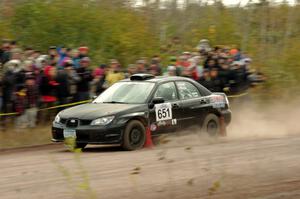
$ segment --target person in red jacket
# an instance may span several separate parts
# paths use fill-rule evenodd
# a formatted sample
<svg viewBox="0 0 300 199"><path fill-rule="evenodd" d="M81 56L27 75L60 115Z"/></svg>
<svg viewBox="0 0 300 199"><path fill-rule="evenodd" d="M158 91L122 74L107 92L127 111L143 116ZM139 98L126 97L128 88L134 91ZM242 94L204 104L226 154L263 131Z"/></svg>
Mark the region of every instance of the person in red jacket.
<svg viewBox="0 0 300 199"><path fill-rule="evenodd" d="M42 77L40 87L41 99L42 103L47 105L55 103L57 100L57 92L56 94L57 87L59 84L55 81L56 73L56 68L52 66L46 66L44 70L44 73Z"/></svg>

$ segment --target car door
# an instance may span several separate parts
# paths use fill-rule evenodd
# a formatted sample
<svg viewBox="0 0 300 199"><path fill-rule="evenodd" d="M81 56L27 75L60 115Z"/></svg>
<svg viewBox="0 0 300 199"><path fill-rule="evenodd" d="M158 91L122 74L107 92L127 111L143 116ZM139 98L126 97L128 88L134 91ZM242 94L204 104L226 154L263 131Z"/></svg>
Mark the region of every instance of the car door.
<svg viewBox="0 0 300 199"><path fill-rule="evenodd" d="M181 106L181 102L179 99L176 87L174 81L170 82L163 83L159 85L154 93L153 98L162 98L164 99L164 103L159 104L155 104L154 109L153 107L150 111L150 128L152 132L152 134L159 134L171 132L175 130L178 125L180 125L181 115L182 110Z"/></svg>
<svg viewBox="0 0 300 199"><path fill-rule="evenodd" d="M201 94L198 89L192 82L186 81L177 81L176 84L178 91L179 99L181 100L182 116L182 127L185 128L200 124L201 124L202 117L206 114L205 113L207 105L207 100L206 98L201 96Z"/></svg>

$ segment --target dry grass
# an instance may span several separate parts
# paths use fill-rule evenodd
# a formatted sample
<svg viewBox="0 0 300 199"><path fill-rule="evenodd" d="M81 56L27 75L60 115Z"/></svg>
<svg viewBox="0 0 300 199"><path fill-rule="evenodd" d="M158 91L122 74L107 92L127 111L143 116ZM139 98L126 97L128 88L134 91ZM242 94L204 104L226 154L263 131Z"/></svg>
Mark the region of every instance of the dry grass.
<svg viewBox="0 0 300 199"><path fill-rule="evenodd" d="M33 129L17 129L11 128L7 129L4 131L0 131L0 149L14 148L17 147L31 146L51 143L51 130L49 125L45 125L43 126L39 126Z"/></svg>

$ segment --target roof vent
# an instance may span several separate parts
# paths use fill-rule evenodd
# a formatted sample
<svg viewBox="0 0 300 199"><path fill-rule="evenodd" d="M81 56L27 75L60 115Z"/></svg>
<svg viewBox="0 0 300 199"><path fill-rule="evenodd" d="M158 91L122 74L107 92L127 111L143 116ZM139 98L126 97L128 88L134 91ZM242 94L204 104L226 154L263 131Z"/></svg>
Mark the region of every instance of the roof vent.
<svg viewBox="0 0 300 199"><path fill-rule="evenodd" d="M141 81L155 78L155 76L150 74L135 74L131 76L130 79L132 81Z"/></svg>

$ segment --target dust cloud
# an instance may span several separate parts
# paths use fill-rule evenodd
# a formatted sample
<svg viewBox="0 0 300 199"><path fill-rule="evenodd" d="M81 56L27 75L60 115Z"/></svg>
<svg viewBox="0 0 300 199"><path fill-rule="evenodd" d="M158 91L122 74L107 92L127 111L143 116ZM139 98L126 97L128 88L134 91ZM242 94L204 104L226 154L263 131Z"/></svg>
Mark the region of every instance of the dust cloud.
<svg viewBox="0 0 300 199"><path fill-rule="evenodd" d="M195 145L207 145L240 140L250 140L274 138L279 138L292 135L300 135L300 99L297 101L278 100L274 102L262 105L262 104L259 105L250 101L242 103L232 104L231 111L232 109L232 120L230 124L227 128L227 137L211 137L201 132L199 128L191 128L184 131L174 133L163 136L158 139L159 146L164 148L165 147L188 146Z"/></svg>
<svg viewBox="0 0 300 199"><path fill-rule="evenodd" d="M290 101L282 100L267 104L263 105L259 105L250 102L235 106L232 109L232 123L227 127L228 137L231 138L276 138L289 135L300 134L300 99L292 102Z"/></svg>

